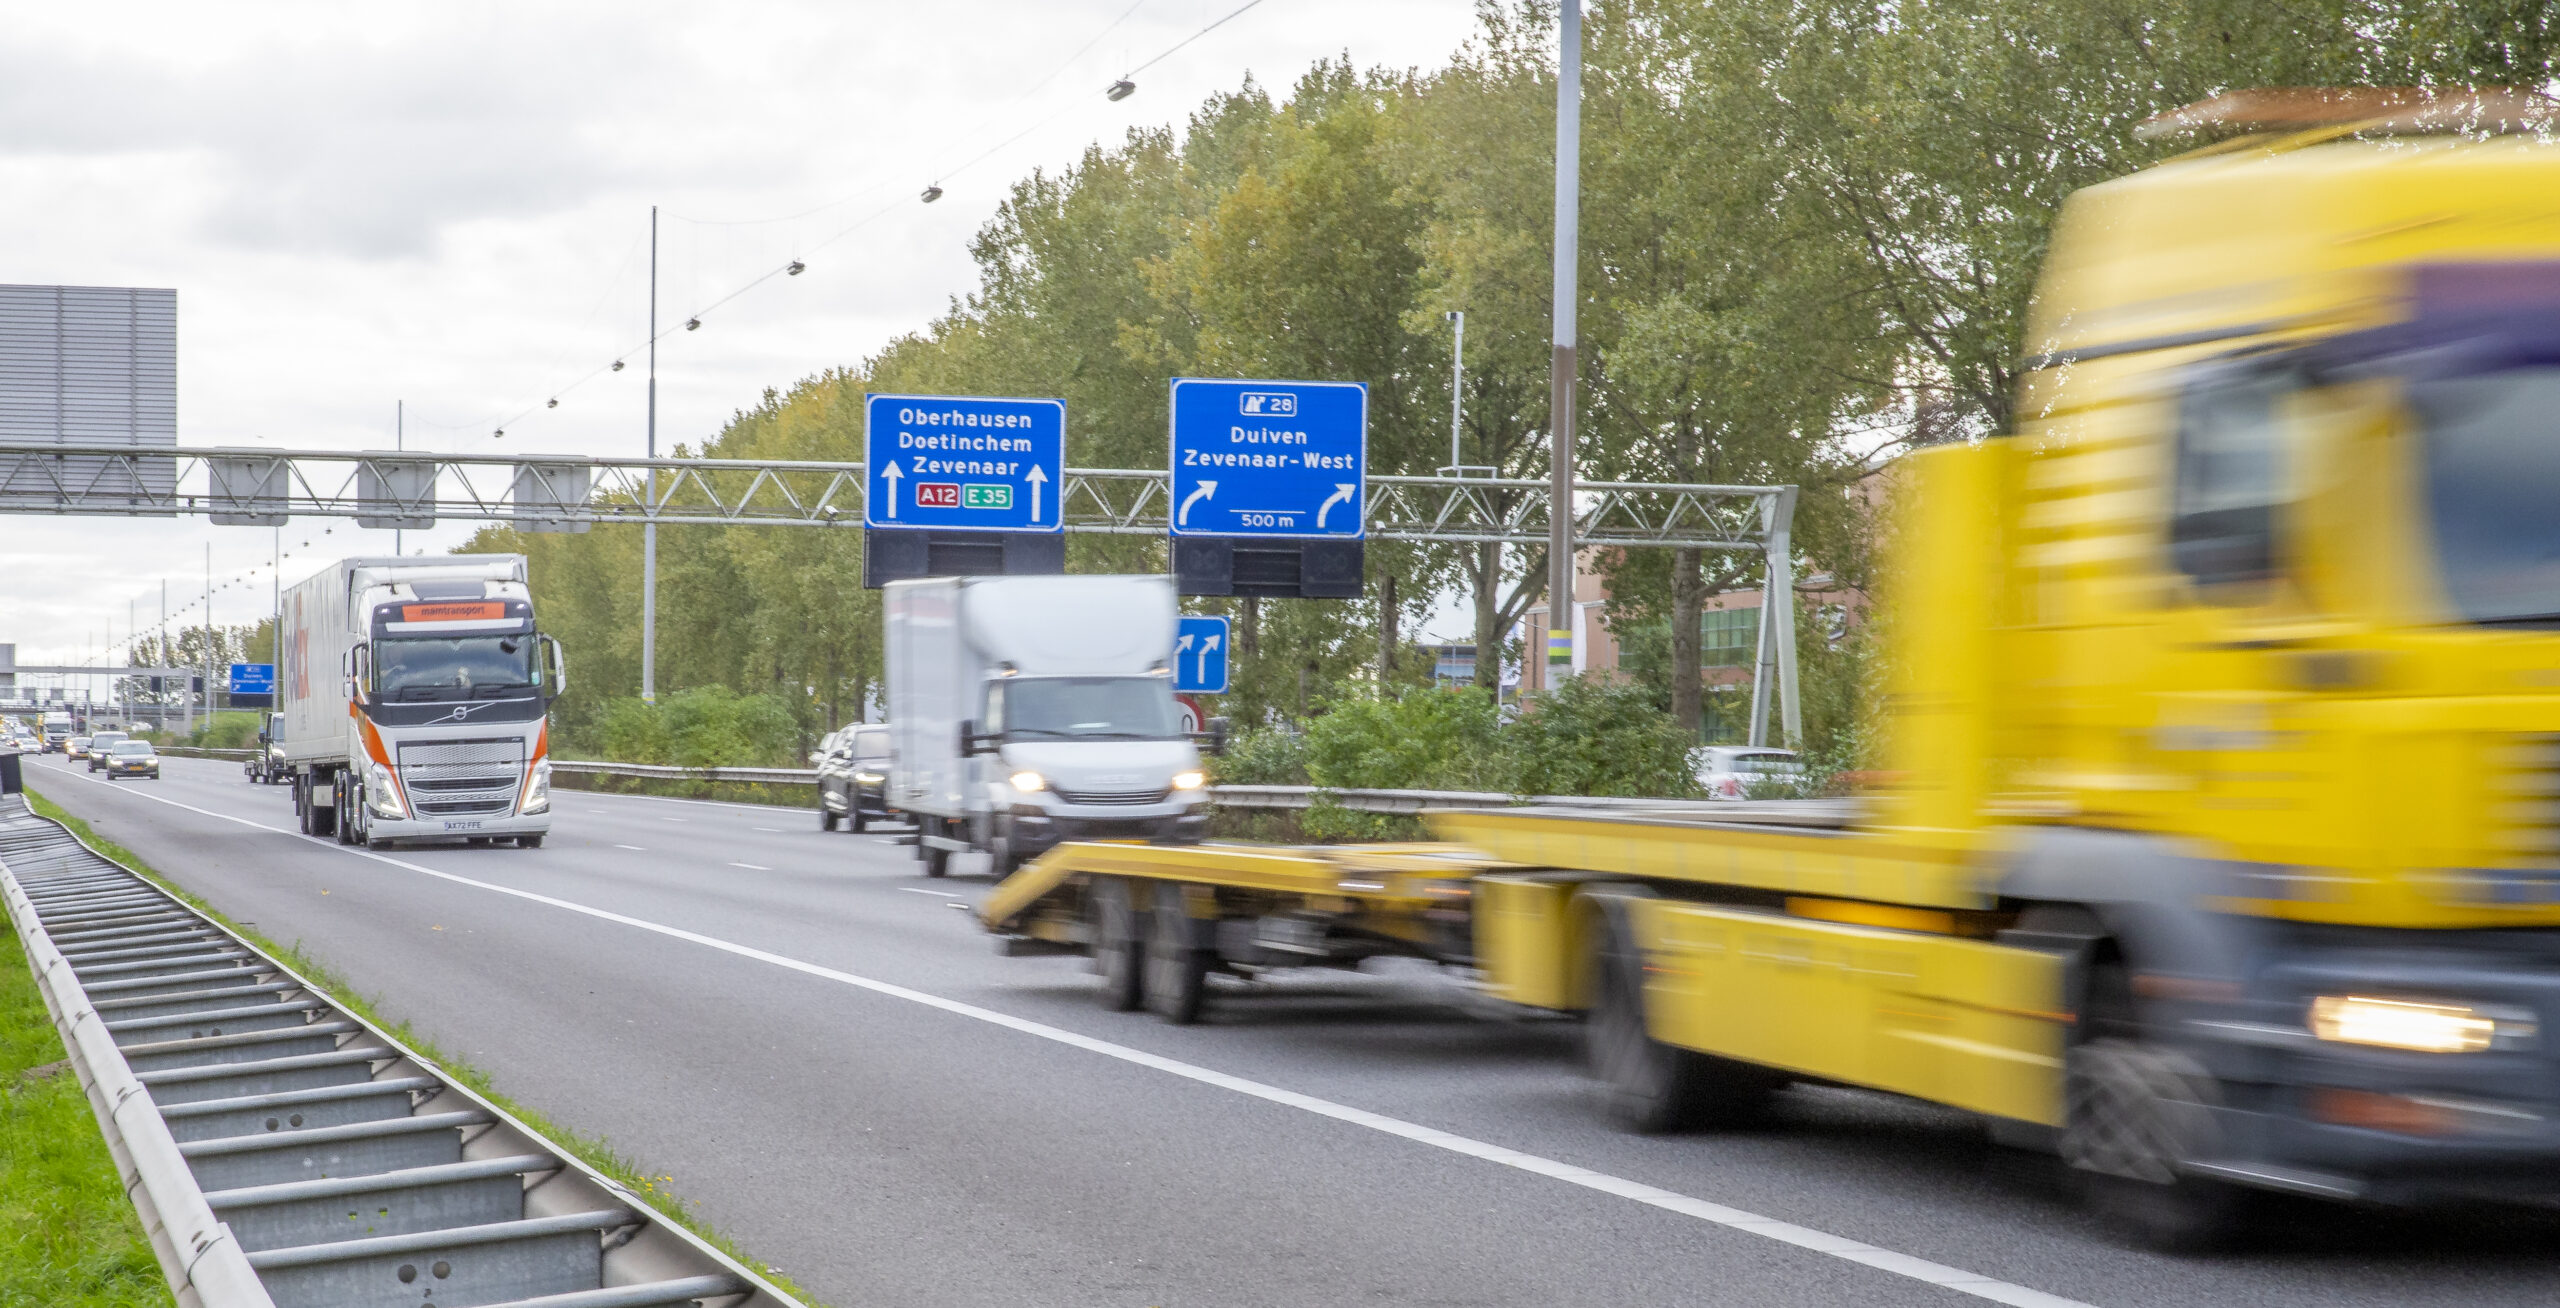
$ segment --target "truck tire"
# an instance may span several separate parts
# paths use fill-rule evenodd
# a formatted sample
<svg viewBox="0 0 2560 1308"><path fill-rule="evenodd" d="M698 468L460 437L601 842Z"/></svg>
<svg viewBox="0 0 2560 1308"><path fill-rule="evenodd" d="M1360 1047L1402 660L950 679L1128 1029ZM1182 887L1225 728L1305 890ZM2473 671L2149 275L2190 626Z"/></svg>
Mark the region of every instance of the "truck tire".
<svg viewBox="0 0 2560 1308"><path fill-rule="evenodd" d="M2079 1031L2087 1033L2066 1051L2065 1066L2066 1111L2058 1151L2080 1178L2084 1200L2092 1210L2151 1249L2191 1254L2226 1247L2248 1229L2257 1195L2238 1186L2189 1171L2187 1164L2211 1160L2222 1144L2215 1112L2222 1100L2220 1082L2191 1055L2148 1036L2137 1021L2125 964L2112 957L2091 968Z"/></svg>
<svg viewBox="0 0 2560 1308"><path fill-rule="evenodd" d="M542 847L545 838L545 834L520 835L516 839L516 846L522 849L538 849Z"/></svg>
<svg viewBox="0 0 2560 1308"><path fill-rule="evenodd" d="M335 840L342 845L358 844L355 786L349 782L345 773L339 773L333 782L333 796L336 801L333 806Z"/></svg>
<svg viewBox="0 0 2560 1308"><path fill-rule="evenodd" d="M838 816L826 806L825 798L822 792L819 802L818 814L821 830L831 832L838 828Z"/></svg>
<svg viewBox="0 0 2560 1308"><path fill-rule="evenodd" d="M1171 1024L1188 1025L1198 1021L1205 1003L1210 951L1199 946L1193 921L1186 908L1183 885L1172 882L1159 882L1156 887L1154 908L1146 937L1144 986L1146 1007Z"/></svg>
<svg viewBox="0 0 2560 1308"><path fill-rule="evenodd" d="M331 807L321 804L318 779L307 777L302 784L303 832L311 837L322 837L331 834L335 811Z"/></svg>
<svg viewBox="0 0 2560 1308"><path fill-rule="evenodd" d="M1589 1065L1602 1082L1609 1117L1628 1129L1649 1134L1746 1123L1762 1116L1784 1077L1761 1068L1666 1044L1651 1037L1645 1015L1643 955L1634 934L1630 901L1654 897L1648 889L1627 886L1596 896L1600 910L1595 928L1593 1001L1586 1036Z"/></svg>
<svg viewBox="0 0 2560 1308"><path fill-rule="evenodd" d="M1144 1004L1143 981L1146 973L1147 919L1135 906L1130 882L1124 878L1107 877L1096 880L1093 890L1094 969L1101 975L1104 1005L1113 1011L1130 1013Z"/></svg>
<svg viewBox="0 0 2560 1308"><path fill-rule="evenodd" d="M853 834L861 834L865 832L867 825L866 815L860 807L858 798L848 814L848 831Z"/></svg>
<svg viewBox="0 0 2560 1308"><path fill-rule="evenodd" d="M939 824L933 824L936 829L931 831L920 831L918 845L926 876L933 878L942 878L948 874L951 855L950 851L925 843L927 835L940 835Z"/></svg>

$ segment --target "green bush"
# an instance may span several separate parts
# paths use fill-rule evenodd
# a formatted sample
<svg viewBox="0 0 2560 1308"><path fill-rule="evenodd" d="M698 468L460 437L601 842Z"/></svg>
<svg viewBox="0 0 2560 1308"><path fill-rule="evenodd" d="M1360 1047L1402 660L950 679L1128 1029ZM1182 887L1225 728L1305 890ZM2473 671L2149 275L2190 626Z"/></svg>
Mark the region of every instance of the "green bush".
<svg viewBox="0 0 2560 1308"><path fill-rule="evenodd" d="M257 712L224 711L214 713L205 721L199 723L185 743L195 748L238 749L254 747L263 714Z"/></svg>
<svg viewBox="0 0 2560 1308"><path fill-rule="evenodd" d="M1582 676L1535 697L1519 720L1503 728L1517 771L1517 789L1524 794L1601 795L1673 798L1695 797L1697 787L1687 759L1691 741L1643 685Z"/></svg>
<svg viewBox="0 0 2560 1308"><path fill-rule="evenodd" d="M775 695L741 695L723 686L706 686L678 692L654 706L635 698L616 699L604 706L598 733L608 761L700 767L731 766L791 766L798 762L799 730L788 703Z"/></svg>
<svg viewBox="0 0 2560 1308"><path fill-rule="evenodd" d="M1309 785L1305 737L1285 727L1272 726L1246 729L1231 736L1225 754L1209 759L1208 768L1216 784L1257 785Z"/></svg>
<svg viewBox="0 0 2560 1308"><path fill-rule="evenodd" d="M1514 772L1502 739L1504 732L1491 696L1471 690L1416 688L1394 698L1363 698L1341 701L1311 723L1306 734L1306 765L1311 784L1330 788L1508 791Z"/></svg>

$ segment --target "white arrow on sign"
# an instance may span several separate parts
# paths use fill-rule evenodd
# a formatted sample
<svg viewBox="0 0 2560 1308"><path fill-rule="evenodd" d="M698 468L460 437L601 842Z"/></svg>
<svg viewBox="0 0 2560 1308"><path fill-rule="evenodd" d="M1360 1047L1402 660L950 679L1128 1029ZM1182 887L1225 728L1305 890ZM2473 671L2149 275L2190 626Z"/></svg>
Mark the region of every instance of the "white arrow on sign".
<svg viewBox="0 0 2560 1308"><path fill-rule="evenodd" d="M1188 515L1194 504L1204 499L1212 498L1218 484L1215 480L1205 480L1198 483L1198 488L1181 503L1177 516L1177 525L1187 526Z"/></svg>
<svg viewBox="0 0 2560 1308"><path fill-rule="evenodd" d="M1181 653L1189 651L1193 646L1195 638L1192 633L1183 633L1178 636L1176 652L1178 658Z"/></svg>
<svg viewBox="0 0 2560 1308"><path fill-rule="evenodd" d="M1349 502L1357 493L1358 488L1356 484L1337 484L1337 492L1320 505L1316 520L1316 526L1320 529L1325 528L1327 515L1334 504Z"/></svg>
<svg viewBox="0 0 2560 1308"><path fill-rule="evenodd" d="M897 518L898 496L898 481L902 475L896 462L891 459L883 469L881 475L888 484L888 511L886 516L892 519Z"/></svg>
<svg viewBox="0 0 2560 1308"><path fill-rule="evenodd" d="M1202 638L1195 679L1202 684L1207 684L1206 665L1209 655L1218 650L1222 642L1222 636L1218 634L1209 634Z"/></svg>
<svg viewBox="0 0 2560 1308"><path fill-rule="evenodd" d="M1029 521L1036 523L1041 519L1042 486L1048 479L1043 469L1035 464L1026 475L1030 486L1030 512Z"/></svg>

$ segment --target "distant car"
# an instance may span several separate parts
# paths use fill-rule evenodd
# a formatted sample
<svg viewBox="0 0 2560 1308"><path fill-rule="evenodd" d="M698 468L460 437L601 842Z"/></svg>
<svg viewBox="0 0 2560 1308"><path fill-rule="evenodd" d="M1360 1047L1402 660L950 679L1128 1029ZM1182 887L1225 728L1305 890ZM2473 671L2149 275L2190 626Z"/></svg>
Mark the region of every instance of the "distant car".
<svg viewBox="0 0 2560 1308"><path fill-rule="evenodd" d="M114 744L104 756L104 770L109 780L122 776L160 779L160 759L152 745L146 741L128 739Z"/></svg>
<svg viewBox="0 0 2560 1308"><path fill-rule="evenodd" d="M90 738L85 736L73 736L64 743L63 750L69 760L77 760L85 758L90 744Z"/></svg>
<svg viewBox="0 0 2560 1308"><path fill-rule="evenodd" d="M104 767L105 757L113 745L130 739L127 733L114 731L98 732L89 737L85 755L89 771L98 772Z"/></svg>
<svg viewBox="0 0 2560 1308"><path fill-rule="evenodd" d="M1698 783L1708 798L1716 800L1742 800L1748 798L1755 783L1777 779L1794 780L1803 777L1805 768L1794 751L1752 747L1710 746L1694 750L1689 758Z"/></svg>
<svg viewBox="0 0 2560 1308"><path fill-rule="evenodd" d="M863 724L843 729L827 738L814 758L818 769L819 809L822 829L834 831L842 820L853 833L862 833L873 818L886 819L892 815L886 801L889 760L889 727L885 724Z"/></svg>

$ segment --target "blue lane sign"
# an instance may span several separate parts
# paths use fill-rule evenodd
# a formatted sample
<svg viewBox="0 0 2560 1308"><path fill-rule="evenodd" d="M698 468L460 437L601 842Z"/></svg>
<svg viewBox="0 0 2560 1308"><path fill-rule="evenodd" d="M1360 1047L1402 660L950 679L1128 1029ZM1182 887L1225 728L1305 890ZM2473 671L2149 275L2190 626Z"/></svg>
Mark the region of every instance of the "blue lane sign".
<svg viewBox="0 0 2560 1308"><path fill-rule="evenodd" d="M876 528L923 528L1039 532L1062 531L1064 404L1061 400L873 394L867 397L865 526Z"/></svg>
<svg viewBox="0 0 2560 1308"><path fill-rule="evenodd" d="M231 692L236 695L268 695L274 693L275 665L271 663L244 663L236 662L229 665L229 684Z"/></svg>
<svg viewBox="0 0 2560 1308"><path fill-rule="evenodd" d="M1362 383L1173 379L1171 429L1173 535L1362 538L1365 532L1364 509L1366 387Z"/></svg>
<svg viewBox="0 0 2560 1308"><path fill-rule="evenodd" d="M1176 693L1222 694L1227 692L1229 676L1229 619L1225 617L1184 615L1179 618L1175 652Z"/></svg>

